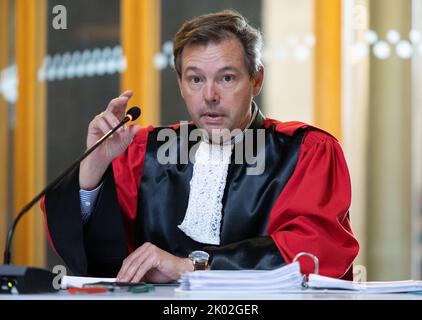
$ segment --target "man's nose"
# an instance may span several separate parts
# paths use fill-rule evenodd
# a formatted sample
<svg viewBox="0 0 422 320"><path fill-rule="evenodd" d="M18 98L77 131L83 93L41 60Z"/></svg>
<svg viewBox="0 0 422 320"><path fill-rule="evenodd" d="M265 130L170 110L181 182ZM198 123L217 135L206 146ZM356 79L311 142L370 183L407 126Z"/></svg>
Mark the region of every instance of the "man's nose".
<svg viewBox="0 0 422 320"><path fill-rule="evenodd" d="M207 84L205 88L204 89L204 99L207 103L214 104L218 104L219 102L219 94L217 89L214 83L212 82L208 84Z"/></svg>

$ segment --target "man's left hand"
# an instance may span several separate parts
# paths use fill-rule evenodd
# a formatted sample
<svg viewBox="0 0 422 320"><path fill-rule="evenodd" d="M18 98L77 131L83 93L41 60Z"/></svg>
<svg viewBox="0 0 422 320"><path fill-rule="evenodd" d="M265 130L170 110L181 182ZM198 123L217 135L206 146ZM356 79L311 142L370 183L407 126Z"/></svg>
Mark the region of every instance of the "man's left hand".
<svg viewBox="0 0 422 320"><path fill-rule="evenodd" d="M138 248L125 259L115 281L124 282L135 282L144 281L158 283L164 283L179 279L183 272L191 271L195 270L190 259L177 257L167 252L148 242Z"/></svg>

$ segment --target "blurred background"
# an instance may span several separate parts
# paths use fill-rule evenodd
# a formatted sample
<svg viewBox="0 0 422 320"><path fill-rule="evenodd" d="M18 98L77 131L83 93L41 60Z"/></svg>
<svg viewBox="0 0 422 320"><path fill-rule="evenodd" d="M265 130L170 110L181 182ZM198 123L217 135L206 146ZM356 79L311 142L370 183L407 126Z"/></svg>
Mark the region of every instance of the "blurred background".
<svg viewBox="0 0 422 320"><path fill-rule="evenodd" d="M354 231L362 245L356 264L355 277L366 273L368 280L422 279L422 209L422 0L119 0L0 0L0 248L3 253L7 229L15 214L45 186L85 150L86 129L91 118L103 110L110 100L126 89L132 89L135 93L130 105L140 105L143 110L140 124L170 124L189 119L179 92L172 62L172 38L184 21L197 15L232 8L246 16L252 24L263 32L266 75L263 91L257 101L267 116L284 121L296 120L310 123L329 131L338 138L344 148L352 179L352 195L351 218ZM14 241L13 262L20 265L38 266L50 269L61 262L54 254L46 238L42 214L37 205L24 219L18 227Z"/></svg>

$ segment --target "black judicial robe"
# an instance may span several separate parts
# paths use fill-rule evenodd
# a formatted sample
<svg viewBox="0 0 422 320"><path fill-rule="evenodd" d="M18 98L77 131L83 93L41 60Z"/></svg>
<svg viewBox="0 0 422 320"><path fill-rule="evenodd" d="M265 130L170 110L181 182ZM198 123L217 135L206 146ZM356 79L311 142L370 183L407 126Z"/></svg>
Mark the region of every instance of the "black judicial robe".
<svg viewBox="0 0 422 320"><path fill-rule="evenodd" d="M196 242L177 227L183 220L187 208L193 163L160 165L157 158L157 150L164 142L157 141L157 134L163 127L150 127L142 129L125 152L113 161L103 177L103 185L97 199L95 207L88 222L82 224L79 193L79 173L76 169L42 199L41 205L44 215L48 239L56 253L60 256L75 275L116 277L125 257L145 242L149 242L170 253L180 257L187 257L192 250L205 250L211 254L210 269L272 269L291 262L298 252L308 252L318 256L320 263L320 274L347 279L352 277L352 263L358 252L358 243L351 230L349 216L351 193L350 178L342 150L336 139L324 131L299 122L281 122L271 119L265 119L259 112L250 129L265 129L265 172L260 175L246 175L247 164L237 164L233 160L229 165L226 186L224 194L220 235L220 245L214 246ZM313 263L305 257L301 262L302 273L311 273L314 268ZM184 142L180 137L181 125L171 126L176 131L178 152ZM187 129L191 130L196 127L190 122ZM190 149L197 142L187 142Z"/></svg>

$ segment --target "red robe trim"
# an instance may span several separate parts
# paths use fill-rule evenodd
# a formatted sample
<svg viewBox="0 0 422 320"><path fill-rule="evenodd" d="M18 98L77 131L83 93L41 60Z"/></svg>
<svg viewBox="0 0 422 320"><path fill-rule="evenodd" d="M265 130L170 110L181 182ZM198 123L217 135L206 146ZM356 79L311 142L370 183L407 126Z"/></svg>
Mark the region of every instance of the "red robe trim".
<svg viewBox="0 0 422 320"><path fill-rule="evenodd" d="M46 212L45 203L45 196L43 196L40 203L40 206L43 213L44 219L43 218L44 226L46 231L47 239L49 242L53 250L58 257L61 257L56 249L51 237L50 231L48 225Z"/></svg>
<svg viewBox="0 0 422 320"><path fill-rule="evenodd" d="M138 207L138 191L141 180L146 149L149 132L153 130L152 126L142 129L134 138L133 142L126 151L112 162L113 170L118 202L122 212L124 226L129 253L134 252L134 230Z"/></svg>
<svg viewBox="0 0 422 320"><path fill-rule="evenodd" d="M299 122L290 122L284 123L270 119L266 119L266 127L272 124L276 124L276 130L287 135L292 135L297 129L308 127L312 128L304 135L295 171L282 191L271 212L268 227L268 233L273 238L286 262L290 263L299 252L308 252L317 256L320 264L320 274L333 277L352 279L352 263L358 252L359 246L357 241L351 230L348 212L351 200L351 189L349 173L342 149L336 139L322 130ZM300 260L303 274L308 274L314 271L313 261L305 257Z"/></svg>

